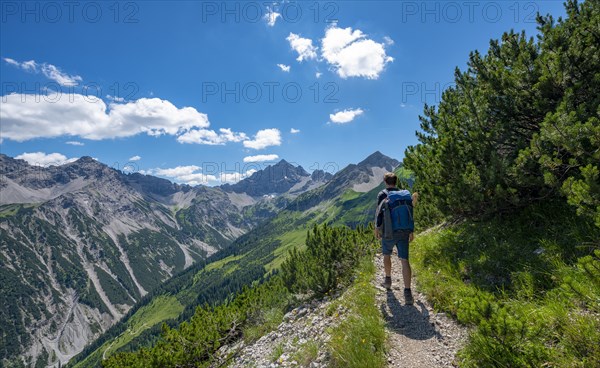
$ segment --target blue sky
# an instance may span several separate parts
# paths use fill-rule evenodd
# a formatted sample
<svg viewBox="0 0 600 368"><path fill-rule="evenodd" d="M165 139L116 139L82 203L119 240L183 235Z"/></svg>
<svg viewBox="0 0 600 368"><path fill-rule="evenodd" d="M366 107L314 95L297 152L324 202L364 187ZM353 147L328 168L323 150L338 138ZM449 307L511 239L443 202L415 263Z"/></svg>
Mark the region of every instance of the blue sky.
<svg viewBox="0 0 600 368"><path fill-rule="evenodd" d="M301 165L309 171L319 168L332 172L359 161L377 150L401 160L406 147L417 143L415 136L424 102L436 104L444 88L452 83L455 66L464 70L470 50L486 51L490 40L511 29L524 30L531 36L536 35L535 13L565 15L561 1L499 1L495 2L413 1L240 2L208 1L41 2L2 1L0 13L1 153L43 165L88 155L118 169L150 173L183 183L216 185L241 179L244 175L281 159Z"/></svg>

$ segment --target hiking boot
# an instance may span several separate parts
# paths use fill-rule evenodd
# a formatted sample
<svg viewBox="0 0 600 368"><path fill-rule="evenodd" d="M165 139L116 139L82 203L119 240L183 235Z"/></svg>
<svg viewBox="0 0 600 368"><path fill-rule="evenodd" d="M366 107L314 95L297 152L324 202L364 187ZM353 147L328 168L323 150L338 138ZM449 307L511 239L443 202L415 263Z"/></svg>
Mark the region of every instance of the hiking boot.
<svg viewBox="0 0 600 368"><path fill-rule="evenodd" d="M392 285L392 281L391 277L385 277L383 284L382 284L384 288L390 290Z"/></svg>
<svg viewBox="0 0 600 368"><path fill-rule="evenodd" d="M404 291L405 304L408 305L413 305L414 300L412 294L411 289L409 288L405 288Z"/></svg>

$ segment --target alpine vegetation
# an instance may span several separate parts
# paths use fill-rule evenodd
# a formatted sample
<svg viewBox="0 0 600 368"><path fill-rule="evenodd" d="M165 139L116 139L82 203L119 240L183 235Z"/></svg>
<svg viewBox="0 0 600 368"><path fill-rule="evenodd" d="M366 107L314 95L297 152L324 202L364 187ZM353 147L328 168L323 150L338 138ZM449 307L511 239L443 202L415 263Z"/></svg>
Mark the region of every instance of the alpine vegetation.
<svg viewBox="0 0 600 368"><path fill-rule="evenodd" d="M420 229L443 221L445 225L416 238L417 279L436 307L452 314L461 322L475 327L468 344L461 354L460 366L471 367L560 367L600 367L600 94L600 3L596 1L567 1L567 18L556 21L550 16L538 17L540 34L537 42L523 33L507 32L498 40L492 40L487 54L471 53L467 70L455 72L456 86L445 91L438 107L425 107L418 139L420 143L407 149L404 164L415 174L415 186L422 195L422 206L414 208Z"/></svg>

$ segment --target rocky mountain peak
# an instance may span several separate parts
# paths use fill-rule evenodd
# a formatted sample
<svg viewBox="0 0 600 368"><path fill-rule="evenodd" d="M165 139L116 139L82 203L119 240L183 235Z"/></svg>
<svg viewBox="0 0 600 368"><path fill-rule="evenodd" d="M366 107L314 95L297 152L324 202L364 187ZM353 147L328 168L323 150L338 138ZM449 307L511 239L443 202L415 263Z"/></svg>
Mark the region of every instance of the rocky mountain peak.
<svg viewBox="0 0 600 368"><path fill-rule="evenodd" d="M100 169L109 168L107 165L92 158L93 157L86 156L82 156L82 157L78 159L63 166L68 167L66 166L71 166L83 168L91 168Z"/></svg>
<svg viewBox="0 0 600 368"><path fill-rule="evenodd" d="M123 177L126 182L134 188L145 195L149 195L151 197L159 196L164 197L175 194L180 191L186 193L192 189L189 185L183 184L184 185L173 183L166 179L149 175L145 175L138 173L134 173L130 174L124 174Z"/></svg>
<svg viewBox="0 0 600 368"><path fill-rule="evenodd" d="M28 166L27 162L23 160L18 160L4 154L0 154L0 174L7 174L24 167Z"/></svg>
<svg viewBox="0 0 600 368"><path fill-rule="evenodd" d="M325 170L315 169L311 175L311 180L315 181L316 182L325 181L329 181L333 176L331 173L327 172L323 171Z"/></svg>
<svg viewBox="0 0 600 368"><path fill-rule="evenodd" d="M303 167L299 165L295 166L284 159L283 159L273 166L273 170L276 172L279 172L285 175L287 175L287 173L294 174L302 176L307 176L310 174L309 173L305 171ZM270 166L265 169L269 169Z"/></svg>
<svg viewBox="0 0 600 368"><path fill-rule="evenodd" d="M81 164L91 164L96 163L101 164L90 156L82 156L82 157L75 161Z"/></svg>
<svg viewBox="0 0 600 368"><path fill-rule="evenodd" d="M300 197L293 205L296 210L305 210L317 205L322 202L340 195L349 189L356 192L365 193L375 188L382 183L383 176L385 172L392 171L401 164L399 161L385 155L378 151L376 151L358 164L350 164L341 170L337 172L324 184L319 189L318 196L314 193L306 193ZM315 171L314 175L318 177L321 173Z"/></svg>
<svg viewBox="0 0 600 368"><path fill-rule="evenodd" d="M121 175L118 171L88 156L83 156L77 160L67 164L56 167L50 167L51 171L55 173L55 175L67 175L72 180L77 178L97 180L101 179L104 180L112 180L119 179Z"/></svg>
<svg viewBox="0 0 600 368"><path fill-rule="evenodd" d="M380 151L376 151L356 165L359 167L379 167L384 168L389 171L391 171L397 167L400 163L400 162L381 153Z"/></svg>
<svg viewBox="0 0 600 368"><path fill-rule="evenodd" d="M287 192L297 184L310 177L310 174L304 170L301 166L295 166L283 159L276 164L267 166L266 168L255 172L250 177L246 178L235 184L225 184L220 187L227 192L246 193L251 196L255 197L273 194L281 194Z"/></svg>

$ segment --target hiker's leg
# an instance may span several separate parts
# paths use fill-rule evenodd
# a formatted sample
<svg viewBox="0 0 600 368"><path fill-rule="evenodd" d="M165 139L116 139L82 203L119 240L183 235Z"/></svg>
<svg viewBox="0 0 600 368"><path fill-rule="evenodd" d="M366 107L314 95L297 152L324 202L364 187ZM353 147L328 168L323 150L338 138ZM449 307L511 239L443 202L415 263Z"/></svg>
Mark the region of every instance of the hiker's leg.
<svg viewBox="0 0 600 368"><path fill-rule="evenodd" d="M411 288L411 279L412 275L411 268L409 261L409 242L408 235L407 235L398 241L398 257L400 258L402 266L402 272L405 288Z"/></svg>
<svg viewBox="0 0 600 368"><path fill-rule="evenodd" d="M384 270L386 278L391 276L391 255L384 255Z"/></svg>
<svg viewBox="0 0 600 368"><path fill-rule="evenodd" d="M405 289L406 288L411 288L411 279L412 275L411 268L409 261L406 259L401 259L402 267L402 272L404 284Z"/></svg>
<svg viewBox="0 0 600 368"><path fill-rule="evenodd" d="M390 277L391 275L391 255L393 250L394 242L389 240L383 239L381 240L384 265L384 272L386 277Z"/></svg>

